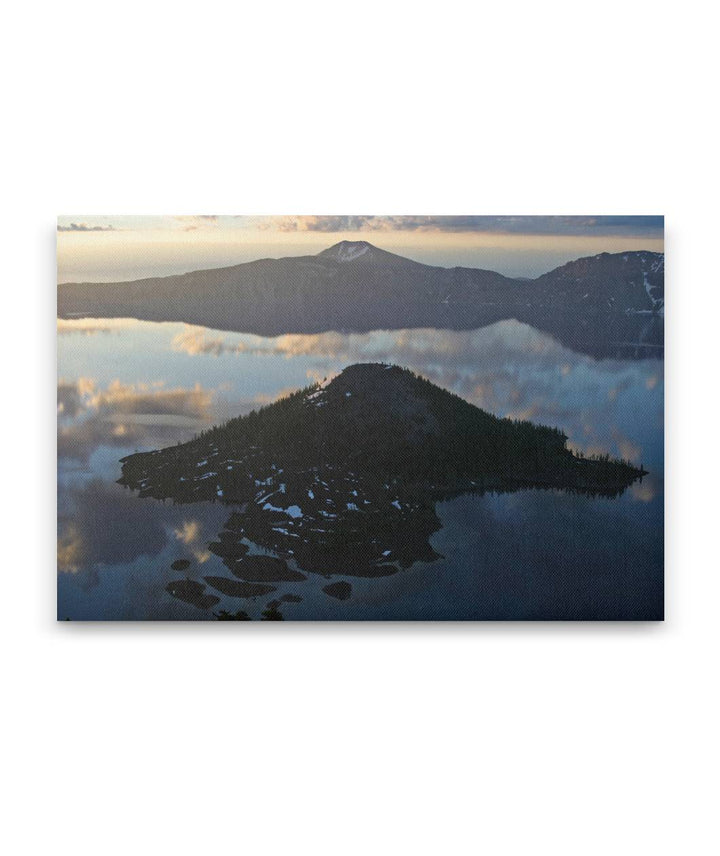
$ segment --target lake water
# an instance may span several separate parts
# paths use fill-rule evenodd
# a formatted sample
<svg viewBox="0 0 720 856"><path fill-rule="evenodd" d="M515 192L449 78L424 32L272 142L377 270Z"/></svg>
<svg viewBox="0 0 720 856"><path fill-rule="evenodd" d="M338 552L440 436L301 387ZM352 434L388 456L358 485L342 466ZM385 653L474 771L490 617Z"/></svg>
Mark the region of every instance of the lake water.
<svg viewBox="0 0 720 856"><path fill-rule="evenodd" d="M243 610L258 619L270 601L284 594L297 594L303 601L280 606L285 619L635 619L663 617L663 360L596 359L570 350L526 324L506 320L475 331L413 330L264 337L213 330L181 324L115 319L58 320L58 617L62 619L214 619L213 612ZM288 392L330 376L352 363L380 361L403 365L492 413L560 427L568 435L569 445L586 453L606 452L642 464L649 474L616 499L591 498L554 491L525 490L507 494L464 495L437 505L442 528L431 537L432 546L441 557L382 579L352 579L352 597L341 602L323 593L323 586L346 577L311 575L305 583L279 583L277 592L255 600L231 598L207 588L221 602L206 610L174 598L165 589L173 580L227 575L220 559L208 550L233 509L219 504L176 505L139 497L116 484L123 455L186 441L202 428L271 402ZM188 569L178 573L169 566L179 558L191 561Z"/></svg>

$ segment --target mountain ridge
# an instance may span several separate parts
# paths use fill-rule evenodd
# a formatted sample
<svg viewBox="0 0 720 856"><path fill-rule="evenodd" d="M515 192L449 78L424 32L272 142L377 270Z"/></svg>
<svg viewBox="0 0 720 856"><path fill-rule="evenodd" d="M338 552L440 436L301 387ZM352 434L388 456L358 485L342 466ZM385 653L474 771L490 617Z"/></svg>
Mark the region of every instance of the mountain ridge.
<svg viewBox="0 0 720 856"><path fill-rule="evenodd" d="M314 254L291 256L267 256L226 266L193 269L179 273L108 282L100 281L69 281L57 284L59 289L65 286L93 285L97 287L173 279L214 272L229 272L255 265L274 262L291 261L310 262L317 259L338 261L346 263L358 259L367 254L375 261L392 260L400 263L417 265L426 268L447 271L463 270L491 273L510 281L520 283L537 282L581 263L605 258L636 257L654 257L664 262L664 253L647 250L630 250L613 253L603 252L590 256L584 256L572 259L535 277L506 275L490 269L470 267L466 265L431 265L381 248L367 241L351 241L343 240Z"/></svg>
<svg viewBox="0 0 720 856"><path fill-rule="evenodd" d="M267 336L289 333L317 333L331 330L364 332L375 329L439 328L472 329L512 317L547 331L571 347L581 347L585 339L602 355L603 342L638 342L643 327L634 316L644 315L661 320L664 309L664 255L647 251L605 253L574 260L531 280L508 277L494 271L458 266L449 268L427 265L381 249L370 243L342 241L314 255L255 260L236 265L118 283L66 283L58 286L58 316L65 318L90 317L129 317L152 321L174 321ZM655 323L642 344L656 349L662 346L662 323Z"/></svg>

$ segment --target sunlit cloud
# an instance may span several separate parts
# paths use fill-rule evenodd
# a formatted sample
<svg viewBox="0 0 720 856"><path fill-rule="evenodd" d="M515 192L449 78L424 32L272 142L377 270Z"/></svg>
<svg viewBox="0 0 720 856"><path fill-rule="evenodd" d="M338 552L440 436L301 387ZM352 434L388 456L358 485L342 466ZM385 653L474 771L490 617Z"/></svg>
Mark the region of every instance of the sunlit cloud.
<svg viewBox="0 0 720 856"><path fill-rule="evenodd" d="M79 324L73 321L69 322L63 319L57 319L57 331L58 335L85 335L92 336L101 333L107 334L112 330L109 324L98 322Z"/></svg>
<svg viewBox="0 0 720 856"><path fill-rule="evenodd" d="M630 495L637 501L645 503L652 502L658 494L659 488L657 480L651 475L644 478L633 483L630 488Z"/></svg>
<svg viewBox="0 0 720 856"><path fill-rule="evenodd" d="M174 337L171 344L174 350L181 351L193 356L202 355L218 356L232 354L271 354L289 357L306 356L323 356L337 358L348 351L348 337L337 333L328 333L305 335L301 334L287 334L272 338L248 335L239 340L203 328L189 325Z"/></svg>
<svg viewBox="0 0 720 856"><path fill-rule="evenodd" d="M225 334L199 326L188 325L172 339L171 348L191 355L208 355L215 356L239 354L323 357L336 360L380 361L392 358L396 362L432 355L440 360L476 353L488 358L510 353L529 352L539 357L551 357L562 353L562 347L554 340L529 326L512 320L497 323L480 331L449 331L430 328L394 331L383 334L367 333L342 334L334 331L315 334L286 334L275 337L264 337L248 334ZM510 329L513 334L512 343L508 344L506 333Z"/></svg>
<svg viewBox="0 0 720 856"><path fill-rule="evenodd" d="M259 393L254 396L253 401L258 404L263 405L271 404L297 391L297 387L293 386L286 387L271 393Z"/></svg>
<svg viewBox="0 0 720 856"><path fill-rule="evenodd" d="M111 225L104 226L98 225L91 226L86 223L80 223L72 222L68 225L64 225L58 224L57 228L58 232L102 232L113 231L116 229Z"/></svg>
<svg viewBox="0 0 720 856"><path fill-rule="evenodd" d="M57 389L57 415L71 418L77 415L84 407L83 396L79 391L77 383L69 383L61 380L58 384Z"/></svg>
<svg viewBox="0 0 720 856"><path fill-rule="evenodd" d="M663 216L554 215L382 215L361 214L357 215L188 215L154 216L63 216L58 218L58 232L81 233L112 231L175 230L179 232L192 227L232 232L291 233L314 232L333 234L360 233L475 233L553 236L624 236L661 237L664 225Z"/></svg>
<svg viewBox="0 0 720 856"><path fill-rule="evenodd" d="M207 229L217 229L219 219L218 215L181 215L173 218L184 232L189 232Z"/></svg>
<svg viewBox="0 0 720 856"><path fill-rule="evenodd" d="M572 438L568 444L570 448L587 456L611 455L620 457L636 465L642 464L642 448L640 444L623 435L617 427L612 427L606 435L599 437L597 433L598 429L594 426L584 425L583 430L584 436L590 435L591 439L580 440L576 437ZM602 425L602 421L598 417L597 426ZM573 416L571 410L569 415Z"/></svg>
<svg viewBox="0 0 720 856"><path fill-rule="evenodd" d="M119 447L142 446L152 443L189 439L192 434L210 422L213 393L204 389L198 384L191 388L166 389L161 382L150 384L126 384L116 380L101 389L92 378L81 378L73 383L60 379L57 390L59 423L58 432L58 456L87 461L95 449L103 445Z"/></svg>
<svg viewBox="0 0 720 856"><path fill-rule="evenodd" d="M58 571L82 577L84 586L90 587L98 583L98 568L130 562L141 556L155 556L168 545L174 526L175 511L170 507L157 506L150 514L146 505L138 501L135 494L97 479L68 491L58 515L58 536L57 541ZM201 555L205 549L205 544L197 543L197 550Z"/></svg>
<svg viewBox="0 0 720 856"><path fill-rule="evenodd" d="M189 326L173 339L173 348L195 355L251 354L309 358L314 364L306 369L307 380L318 382L355 362L394 362L418 370L435 384L453 391L470 402L499 416L531 421L560 428L567 433L572 447L587 454L618 454L639 463L640 447L617 432L597 436L598 426L607 425L607 410L619 407L623 391L640 386L646 389L648 372L644 362L622 368L612 360L597 362L590 357L573 354L552 338L525 324L510 319L476 331L454 331L422 329L353 334L326 333L305 335L296 334L265 338L246 334L225 333ZM558 382L575 371L588 373L585 404L562 404L558 394ZM254 403L269 403L294 390L291 386L256 396ZM517 364L531 354L534 368L532 374L520 375L517 370ZM651 368L652 376L659 374L657 368Z"/></svg>
<svg viewBox="0 0 720 856"><path fill-rule="evenodd" d="M107 334L129 328L137 324L136 320L130 319L102 319L90 318L68 319L57 318L57 331L58 335L95 335L99 333Z"/></svg>
<svg viewBox="0 0 720 856"><path fill-rule="evenodd" d="M617 401L618 397L624 392L632 386L632 380L628 378L623 378L618 384L609 389L607 395L608 401L613 402Z"/></svg>
<svg viewBox="0 0 720 856"><path fill-rule="evenodd" d="M183 518L175 506L156 503L150 509L146 503L139 502L135 493L100 479L92 480L65 490L58 515L57 557L59 573L71 575L82 588L90 589L96 586L109 567L127 565L148 556L156 563L162 553L166 556L157 569L161 575L153 583L158 588L152 599L153 604L168 581L178 575L170 567L177 554L177 545L181 545L182 553L199 565L211 560L213 556L207 549L207 542L215 539L226 517L225 509L208 504L194 511L192 518ZM127 579L126 595L132 598L135 582L132 576ZM147 591L137 605L144 611L147 607Z"/></svg>
<svg viewBox="0 0 720 856"><path fill-rule="evenodd" d="M206 328L187 326L187 328L175 336L171 343L173 350L184 352L191 356L204 355L218 356L229 353L245 353L248 349L244 343L231 344L221 335L213 335Z"/></svg>
<svg viewBox="0 0 720 856"><path fill-rule="evenodd" d="M76 523L70 521L58 537L57 546L57 560L59 572L75 574L79 572L87 558L85 545L80 531Z"/></svg>
<svg viewBox="0 0 720 856"><path fill-rule="evenodd" d="M201 522L195 519L190 520L184 520L180 526L173 528L172 533L176 540L188 547L192 556L198 564L203 564L212 558L212 554L207 550L206 543L206 539L203 535L203 526Z"/></svg>
<svg viewBox="0 0 720 856"><path fill-rule="evenodd" d="M503 234L587 236L596 234L622 236L626 235L657 237L662 235L663 218L658 216L482 216L475 215L439 216L311 215L256 218L257 229L284 232L317 232L336 233L359 232L478 232Z"/></svg>
<svg viewBox="0 0 720 856"><path fill-rule="evenodd" d="M76 387L80 396L87 398L94 394L96 387L96 382L94 379L86 377L80 377L76 382Z"/></svg>
<svg viewBox="0 0 720 856"><path fill-rule="evenodd" d="M119 414L187 416L199 419L208 418L212 395L197 384L192 388L165 389L160 383L152 384L141 383L135 384L127 384L115 379L106 389L94 389L88 399L88 406L96 411L102 418Z"/></svg>
<svg viewBox="0 0 720 856"><path fill-rule="evenodd" d="M650 216L628 217L598 216L476 216L472 215L428 216L325 215L273 216L186 215L170 216L73 216L58 217L58 282L116 282L240 264L260 259L317 254L339 240L368 240L382 248L424 263L450 267L460 265L492 269L511 276L537 276L572 259L604 252L635 250L663 251L663 218Z"/></svg>
<svg viewBox="0 0 720 856"><path fill-rule="evenodd" d="M473 403L482 408L491 411L495 411L499 404L498 400L495 394L494 388L492 383L488 381L484 381L479 383L475 383L472 390L472 397ZM513 418L522 418L513 414L508 414Z"/></svg>
<svg viewBox="0 0 720 856"><path fill-rule="evenodd" d="M612 430L612 437L621 457L636 464L641 462L642 449L639 444L621 434L617 428Z"/></svg>
<svg viewBox="0 0 720 856"><path fill-rule="evenodd" d="M318 370L320 369L311 368L306 370L306 378L312 383L324 383L330 381L340 373L338 371Z"/></svg>
<svg viewBox="0 0 720 856"><path fill-rule="evenodd" d="M187 545L191 545L197 541L200 533L200 523L196 520L185 520L179 528L173 529L173 533L176 539Z"/></svg>

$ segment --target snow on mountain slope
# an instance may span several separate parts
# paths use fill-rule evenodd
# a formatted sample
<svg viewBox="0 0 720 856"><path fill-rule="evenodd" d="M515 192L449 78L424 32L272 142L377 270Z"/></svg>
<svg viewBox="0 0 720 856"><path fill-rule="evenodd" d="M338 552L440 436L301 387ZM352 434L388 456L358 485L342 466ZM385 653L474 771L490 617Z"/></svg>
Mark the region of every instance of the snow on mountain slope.
<svg viewBox="0 0 720 856"><path fill-rule="evenodd" d="M316 259L328 260L342 264L354 262L361 258L364 263L374 263L382 265L400 265L417 268L427 267L404 257L381 249L366 241L352 241L344 240L315 255Z"/></svg>
<svg viewBox="0 0 720 856"><path fill-rule="evenodd" d="M342 262L349 262L367 253L370 248L369 244L365 242L357 242L343 241L330 248L330 250L324 255L329 258L333 258L337 261Z"/></svg>

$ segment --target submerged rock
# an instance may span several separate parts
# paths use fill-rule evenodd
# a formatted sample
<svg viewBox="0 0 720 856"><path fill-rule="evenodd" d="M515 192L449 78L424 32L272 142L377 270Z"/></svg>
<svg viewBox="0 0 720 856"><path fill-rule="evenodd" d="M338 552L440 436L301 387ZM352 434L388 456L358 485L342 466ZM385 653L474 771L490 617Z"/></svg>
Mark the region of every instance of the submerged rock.
<svg viewBox="0 0 720 856"><path fill-rule="evenodd" d="M201 609L208 609L221 601L216 595L204 594L206 586L199 582L188 579L185 579L169 583L166 587L166 591L175 598Z"/></svg>
<svg viewBox="0 0 720 856"><path fill-rule="evenodd" d="M218 621L250 621L251 619L249 615L243 610L239 610L234 613L230 613L225 610L220 610L222 611L213 614Z"/></svg>
<svg viewBox="0 0 720 856"><path fill-rule="evenodd" d="M267 605L268 609L277 609L284 603L297 603L302 602L303 598L298 595L289 593L283 595L276 599L269 601Z"/></svg>
<svg viewBox="0 0 720 856"><path fill-rule="evenodd" d="M277 608L269 606L266 610L263 611L261 620L266 621L281 621L285 619L282 614Z"/></svg>
<svg viewBox="0 0 720 856"><path fill-rule="evenodd" d="M237 540L230 540L226 539L216 542L212 542L208 544L208 550L221 558L235 561L242 558L248 551L247 545ZM225 533L221 533L221 539Z"/></svg>
<svg viewBox="0 0 720 856"><path fill-rule="evenodd" d="M346 600L351 596L352 588L351 584L346 581L340 581L324 586L322 590L329 596L339 600Z"/></svg>

